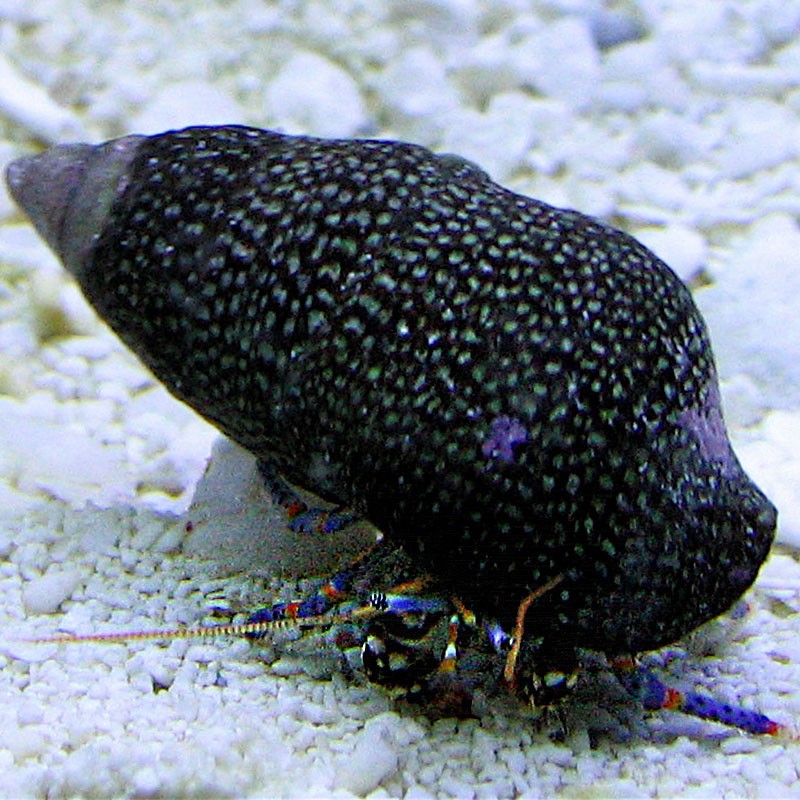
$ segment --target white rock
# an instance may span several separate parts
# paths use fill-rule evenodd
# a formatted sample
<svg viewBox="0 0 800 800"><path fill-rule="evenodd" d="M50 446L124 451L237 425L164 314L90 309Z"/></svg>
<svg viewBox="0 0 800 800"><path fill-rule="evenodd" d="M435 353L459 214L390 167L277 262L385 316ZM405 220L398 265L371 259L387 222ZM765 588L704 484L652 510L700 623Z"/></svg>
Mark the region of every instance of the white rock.
<svg viewBox="0 0 800 800"><path fill-rule="evenodd" d="M796 42L797 33L800 28L800 7L792 3L787 3L782 0L768 0L760 4L757 21L770 43L774 46L779 46L787 43ZM782 51L780 49L777 54L779 59Z"/></svg>
<svg viewBox="0 0 800 800"><path fill-rule="evenodd" d="M625 200L634 205L650 206L669 212L681 210L688 203L689 191L680 174L649 163L639 163L624 172L619 178L617 185Z"/></svg>
<svg viewBox="0 0 800 800"><path fill-rule="evenodd" d="M80 547L82 552L108 555L116 558L118 543L126 523L124 510L119 508L101 509L90 507L78 513L67 515L63 524L65 536L80 541Z"/></svg>
<svg viewBox="0 0 800 800"><path fill-rule="evenodd" d="M127 354L115 352L113 357L100 361L96 366L94 372L95 378L99 381L117 384L123 387L126 393L135 395L132 401L133 406L136 407L150 397L157 394L161 397L166 396L166 392L159 387L150 392L141 392L150 384L154 384L154 379L143 368L140 364Z"/></svg>
<svg viewBox="0 0 800 800"><path fill-rule="evenodd" d="M48 493L65 502L80 506L90 498L97 503L129 497L131 490L129 479L125 474L121 449L107 446L68 426L32 415L32 405L0 398L0 411L5 423L0 429L0 452L5 456L0 467L5 475L13 475L18 489L35 494Z"/></svg>
<svg viewBox="0 0 800 800"><path fill-rule="evenodd" d="M764 425L764 430L767 440L775 448L774 457L760 469L765 473L761 481L767 494L778 507L780 514L779 541L800 548L800 413L792 412L774 411L767 416Z"/></svg>
<svg viewBox="0 0 800 800"><path fill-rule="evenodd" d="M782 554L774 551L764 564L759 573L758 580L758 588L781 593L788 591L797 595L800 591L800 566L792 556Z"/></svg>
<svg viewBox="0 0 800 800"><path fill-rule="evenodd" d="M649 97L647 88L640 83L632 76L630 80L607 81L598 86L597 97L599 106L606 110L616 111L632 115L648 103Z"/></svg>
<svg viewBox="0 0 800 800"><path fill-rule="evenodd" d="M800 41L796 38L796 28L792 35L788 43L773 54L773 63L795 74L800 66ZM800 7L794 11L800 18ZM780 3L784 8L792 8L787 4Z"/></svg>
<svg viewBox="0 0 800 800"><path fill-rule="evenodd" d="M779 509L778 541L794 547L800 547L800 412L774 411L767 415L762 427L765 438L764 442L738 445L737 451L743 465Z"/></svg>
<svg viewBox="0 0 800 800"><path fill-rule="evenodd" d="M653 227L635 229L633 233L638 240L651 249L676 272L681 279L686 282L695 276L706 264L708 253L707 245L704 237L696 231L676 224L657 228Z"/></svg>
<svg viewBox="0 0 800 800"><path fill-rule="evenodd" d="M715 61L700 61L690 66L690 72L692 79L700 88L716 94L725 93L740 96L767 95L779 95L797 85L797 76L790 71L781 67L771 66L758 66L750 64L722 64Z"/></svg>
<svg viewBox="0 0 800 800"><path fill-rule="evenodd" d="M270 35L281 28L281 10L276 7L274 8L262 6L252 6L247 8L247 13L240 22L242 26L243 32L254 38L259 36Z"/></svg>
<svg viewBox="0 0 800 800"><path fill-rule="evenodd" d="M49 746L44 729L40 726L30 726L20 729L6 730L0 736L0 745L12 753L17 761L40 757Z"/></svg>
<svg viewBox="0 0 800 800"><path fill-rule="evenodd" d="M634 13L626 13L618 10L607 8L598 3L590 13L590 24L593 37L598 48L605 50L618 46L629 41L634 41L641 38L645 33L645 28L641 15Z"/></svg>
<svg viewBox="0 0 800 800"><path fill-rule="evenodd" d="M716 125L707 119L702 121L688 119L685 115L664 109L660 109L646 116L637 127L634 135L636 145L645 160L653 161L664 167L676 168L683 167L700 158L726 137L721 125Z"/></svg>
<svg viewBox="0 0 800 800"><path fill-rule="evenodd" d="M46 17L46 13L44 9L32 7L30 3L25 0L4 0L0 5L0 11L5 22L11 22L19 26L27 26L41 23Z"/></svg>
<svg viewBox="0 0 800 800"><path fill-rule="evenodd" d="M5 181L0 181L0 222L15 213L17 209L8 191ZM6 165L14 158L20 154L16 148L0 139L0 174L4 171Z"/></svg>
<svg viewBox="0 0 800 800"><path fill-rule="evenodd" d="M101 360L109 356L114 350L111 339L89 336L74 336L59 342L59 349L66 355L80 357L92 362Z"/></svg>
<svg viewBox="0 0 800 800"><path fill-rule="evenodd" d="M166 450L172 435L172 431L169 418L156 413L143 413L136 415L132 415L127 418L125 428L127 436L134 437L138 440L137 457L145 461L152 458Z"/></svg>
<svg viewBox="0 0 800 800"><path fill-rule="evenodd" d="M602 63L602 74L603 84L612 81L640 81L645 76L654 74L665 67L669 62L667 55L659 44L651 39L645 39L638 42L627 44L609 51L605 56Z"/></svg>
<svg viewBox="0 0 800 800"><path fill-rule="evenodd" d="M130 120L131 129L143 134L155 134L166 130L193 125L216 125L242 123L244 119L244 113L234 98L218 87L201 81L184 81L167 84L156 91Z"/></svg>
<svg viewBox="0 0 800 800"><path fill-rule="evenodd" d="M347 790L358 796L363 796L373 791L384 781L397 771L399 763L398 753L383 734L364 730L357 735L354 750L338 762L335 776L336 788Z"/></svg>
<svg viewBox="0 0 800 800"><path fill-rule="evenodd" d="M719 174L736 180L758 172L771 169L784 162L791 162L797 157L800 146L800 124L796 114L777 102L761 100L737 103L725 116L729 128L728 135L714 154L714 160Z"/></svg>
<svg viewBox="0 0 800 800"><path fill-rule="evenodd" d="M131 783L131 787L138 796L151 796L156 795L161 785L161 780L156 769L152 766L141 767L133 776Z"/></svg>
<svg viewBox="0 0 800 800"><path fill-rule="evenodd" d="M26 223L4 225L0 227L0 251L7 262L35 272L45 272L49 275L57 275L62 271L55 257L36 233L32 226Z"/></svg>
<svg viewBox="0 0 800 800"><path fill-rule="evenodd" d="M470 48L463 48L456 58L448 64L450 78L461 94L472 101L471 104L477 108L484 108L494 95L504 92L518 92L519 88L517 77L513 62L508 57L508 38L505 31L481 37Z"/></svg>
<svg viewBox="0 0 800 800"><path fill-rule="evenodd" d="M747 372L765 392L765 402L776 408L788 408L800 402L800 316L797 312L797 298L800 294L800 231L792 217L773 214L753 226L741 239L725 264L717 270L716 283L697 292L696 299L709 325L721 374L725 376L738 372Z"/></svg>
<svg viewBox="0 0 800 800"><path fill-rule="evenodd" d="M521 93L509 93L496 96L485 113L469 110L457 111L448 121L448 132L438 149L456 154L472 161L487 172L493 180L502 183L523 166L526 155L536 140L536 129L532 123L536 115L535 103Z"/></svg>
<svg viewBox="0 0 800 800"><path fill-rule="evenodd" d="M0 53L0 113L27 130L34 136L48 143L55 143L65 140L85 140L89 136L78 117L69 110L57 104L43 87L25 77L7 57Z"/></svg>
<svg viewBox="0 0 800 800"><path fill-rule="evenodd" d="M724 416L729 430L735 432L737 428L750 428L760 423L763 419L766 409L764 403L765 399L763 393L751 377L742 373L738 373L721 382L721 392L723 400Z"/></svg>
<svg viewBox="0 0 800 800"><path fill-rule="evenodd" d="M567 182L565 186L567 199L565 205L570 208L579 209L584 213L602 220L611 217L617 210L617 202L612 192L604 183L579 179L575 179Z"/></svg>
<svg viewBox="0 0 800 800"><path fill-rule="evenodd" d="M730 14L730 6L725 2L697 4L689 15L683 9L676 5L666 8L656 25L650 25L655 44L662 49L666 56L678 64L691 64L704 60L718 64L746 62L755 56L763 45L763 38L755 25L737 26Z"/></svg>
<svg viewBox="0 0 800 800"><path fill-rule="evenodd" d="M587 20L576 17L563 18L534 32L512 48L510 54L514 61L517 73L522 84L535 87L545 96L562 100L574 109L585 109L597 96L601 73L599 55Z"/></svg>
<svg viewBox="0 0 800 800"><path fill-rule="evenodd" d="M266 113L271 123L288 132L333 137L354 136L368 127L369 116L358 86L352 76L339 66L325 57L309 52L299 52L292 56L269 83L265 93Z"/></svg>
<svg viewBox="0 0 800 800"><path fill-rule="evenodd" d="M406 0L402 3L394 4L390 21L401 27L420 26L421 31L432 31L437 37L444 36L450 40L462 41L466 35L471 38L476 35L480 16L484 11L479 0Z"/></svg>
<svg viewBox="0 0 800 800"><path fill-rule="evenodd" d="M685 82L683 75L669 59L664 47L652 38L648 38L612 49L606 53L601 68L602 88L614 83L634 84L628 89L642 96L651 108L670 109L685 115L692 99L692 92Z"/></svg>
<svg viewBox="0 0 800 800"><path fill-rule="evenodd" d="M17 723L22 726L33 725L40 724L44 719L44 707L37 702L33 701L26 701L19 705L16 711Z"/></svg>
<svg viewBox="0 0 800 800"><path fill-rule="evenodd" d="M82 572L78 570L53 568L41 576L24 584L22 593L24 606L27 612L31 614L50 614L55 613L63 602L71 596L80 584L84 577Z"/></svg>
<svg viewBox="0 0 800 800"><path fill-rule="evenodd" d="M375 87L379 94L381 103L405 116L423 121L430 117L454 110L460 106L456 90L450 82L442 60L427 47L415 47L404 52L397 60L390 63L384 72L375 79Z"/></svg>

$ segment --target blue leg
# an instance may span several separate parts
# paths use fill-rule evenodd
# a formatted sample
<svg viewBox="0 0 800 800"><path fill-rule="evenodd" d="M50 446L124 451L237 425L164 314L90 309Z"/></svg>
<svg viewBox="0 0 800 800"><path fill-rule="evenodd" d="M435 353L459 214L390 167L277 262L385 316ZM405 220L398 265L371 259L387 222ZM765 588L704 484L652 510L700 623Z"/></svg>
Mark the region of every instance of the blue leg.
<svg viewBox="0 0 800 800"><path fill-rule="evenodd" d="M702 719L722 723L756 735L776 735L786 731L785 726L779 724L760 713L723 703L709 696L693 692L684 692L667 686L654 674L631 658L621 657L612 660L612 666L617 677L628 692L648 710L671 709Z"/></svg>
<svg viewBox="0 0 800 800"><path fill-rule="evenodd" d="M358 515L347 509L342 508L326 509L309 507L277 472L272 465L265 461L259 461L258 468L266 486L277 503L283 507L289 520L289 528L294 531L308 533L314 532L323 533L333 533L341 530L359 519Z"/></svg>
<svg viewBox="0 0 800 800"><path fill-rule="evenodd" d="M296 621L298 628L302 628L304 620L313 621L314 627L320 624L320 618L328 614L331 624L344 621L364 624L370 620L380 618L407 621L410 627L414 627L414 620L445 614L451 605L441 597L419 594L427 582L423 577L397 585L387 592L371 590L369 575L375 557L381 554L374 548L369 550L347 568L336 573L315 590L303 598L293 601L276 603L258 610L249 617L246 624L282 620ZM251 638L261 638L258 634Z"/></svg>
<svg viewBox="0 0 800 800"><path fill-rule="evenodd" d="M356 573L353 567L337 573L311 594L297 601L281 602L260 609L247 618L247 623L272 622L278 620L295 620L301 629L304 619L316 618L335 611L342 612L352 589ZM263 638L263 634L250 635L250 638ZM336 616L332 616L333 622Z"/></svg>

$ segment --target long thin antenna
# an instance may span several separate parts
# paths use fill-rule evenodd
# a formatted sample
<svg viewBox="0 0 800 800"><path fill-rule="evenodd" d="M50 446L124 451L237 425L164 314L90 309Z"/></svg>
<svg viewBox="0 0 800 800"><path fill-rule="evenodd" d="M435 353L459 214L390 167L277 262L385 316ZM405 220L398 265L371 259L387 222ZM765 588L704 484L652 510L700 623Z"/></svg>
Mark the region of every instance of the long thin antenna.
<svg viewBox="0 0 800 800"><path fill-rule="evenodd" d="M167 628L149 631L130 631L87 634L58 634L50 636L25 638L17 640L33 644L64 644L93 642L108 643L164 639L169 640L199 638L213 638L225 636L263 636L277 631L301 628L327 627L341 622L373 616L379 612L370 606L361 606L346 614L309 616L304 618L285 618L272 620L180 628Z"/></svg>

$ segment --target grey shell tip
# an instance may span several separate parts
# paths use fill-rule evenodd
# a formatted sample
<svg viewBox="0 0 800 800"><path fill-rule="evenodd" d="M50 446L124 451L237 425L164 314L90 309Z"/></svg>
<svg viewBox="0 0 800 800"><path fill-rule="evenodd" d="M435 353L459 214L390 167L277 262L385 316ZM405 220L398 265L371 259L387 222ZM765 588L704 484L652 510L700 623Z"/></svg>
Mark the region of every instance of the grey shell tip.
<svg viewBox="0 0 800 800"><path fill-rule="evenodd" d="M6 170L6 180L11 196L29 218L50 247L73 273L80 269L82 256L93 235L100 230L105 215L116 193L118 181L132 158L142 136L127 136L101 145L79 144L59 145L36 155L19 158L10 163Z"/></svg>
<svg viewBox="0 0 800 800"><path fill-rule="evenodd" d="M61 255L59 237L68 207L73 195L82 182L86 166L93 148L89 145L61 145L36 155L23 157L11 162L6 171L6 181L12 197L30 219L51 248Z"/></svg>

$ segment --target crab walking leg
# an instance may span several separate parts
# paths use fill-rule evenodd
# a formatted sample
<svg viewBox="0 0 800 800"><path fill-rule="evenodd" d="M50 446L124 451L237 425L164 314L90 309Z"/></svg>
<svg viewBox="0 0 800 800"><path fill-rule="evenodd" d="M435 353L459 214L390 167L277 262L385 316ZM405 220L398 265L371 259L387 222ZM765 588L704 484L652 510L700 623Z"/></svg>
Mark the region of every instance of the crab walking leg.
<svg viewBox="0 0 800 800"><path fill-rule="evenodd" d="M667 709L680 711L686 714L705 720L717 722L757 735L777 735L787 732L786 727L772 720L760 713L719 701L708 695L691 692L686 692L667 686L651 671L640 664L634 658L620 657L612 660L612 668L623 687L648 710Z"/></svg>
<svg viewBox="0 0 800 800"><path fill-rule="evenodd" d="M276 502L286 511L290 530L306 533L334 533L342 530L359 519L359 514L341 507L331 509L315 508L306 504L283 477L275 469L269 462L260 459L258 468L264 482Z"/></svg>

